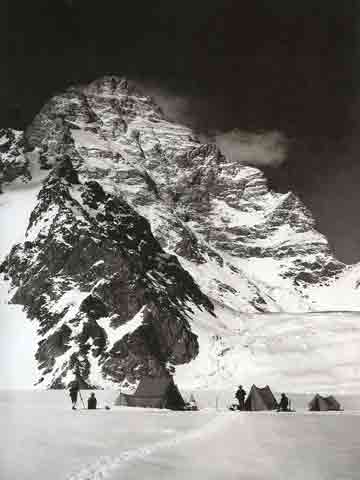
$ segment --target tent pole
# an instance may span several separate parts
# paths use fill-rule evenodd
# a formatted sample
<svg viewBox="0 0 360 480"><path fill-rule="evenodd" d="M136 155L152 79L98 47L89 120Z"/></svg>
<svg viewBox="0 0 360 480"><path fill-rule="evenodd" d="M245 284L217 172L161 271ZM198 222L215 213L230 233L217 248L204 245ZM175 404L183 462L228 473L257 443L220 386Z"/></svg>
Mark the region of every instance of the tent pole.
<svg viewBox="0 0 360 480"><path fill-rule="evenodd" d="M81 390L79 390L79 395L83 405L84 409L86 409L85 404L83 398L81 394Z"/></svg>

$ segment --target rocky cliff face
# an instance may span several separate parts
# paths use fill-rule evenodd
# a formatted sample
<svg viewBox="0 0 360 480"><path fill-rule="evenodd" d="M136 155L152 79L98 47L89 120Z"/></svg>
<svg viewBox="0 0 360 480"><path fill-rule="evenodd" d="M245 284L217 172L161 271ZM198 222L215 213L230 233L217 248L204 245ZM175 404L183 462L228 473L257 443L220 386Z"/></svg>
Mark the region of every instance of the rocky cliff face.
<svg viewBox="0 0 360 480"><path fill-rule="evenodd" d="M187 319L191 310L190 303L211 313L213 308L210 302L201 292L189 274L181 268L177 258L164 252L152 234L148 222L134 211L122 198L105 193L97 181L80 182L69 158L65 157L52 172L39 193L39 202L31 217L24 244L15 246L2 267L11 278L16 291L12 301L24 305L30 317L39 320L41 340L37 355L44 376L50 375L52 387L62 387L69 371L75 372L87 385L92 386L91 366L101 369L103 376L117 382L149 374L164 374L168 362L174 364L186 362L195 357L198 351L197 339L190 329ZM109 330L113 336L110 342Z"/></svg>
<svg viewBox="0 0 360 480"><path fill-rule="evenodd" d="M24 154L26 145L25 139L22 132L9 129L0 129L0 192L2 183L8 183L13 181L18 178L24 181L30 178L29 165L29 161Z"/></svg>
<svg viewBox="0 0 360 480"><path fill-rule="evenodd" d="M201 144L191 129L168 121L153 101L125 79L106 77L85 86L72 88L51 98L23 135L3 133L1 167L4 181L8 182L20 175L26 178L29 162L36 162L50 173L39 194L37 206L31 216L25 243L14 247L1 268L15 287L13 302L23 304L30 317L38 319L41 337L37 355L45 383L54 387L62 386L74 371L86 385L103 384L104 378L116 382L133 381L150 372L160 374L195 357L200 347L190 325L199 310L211 317L218 307L233 312L234 319L241 312L308 311L319 307L317 292L329 288L346 267L332 256L325 237L316 231L312 215L293 193L281 194L270 190L261 170L226 160L215 144ZM14 167L14 159L20 159L19 165Z"/></svg>

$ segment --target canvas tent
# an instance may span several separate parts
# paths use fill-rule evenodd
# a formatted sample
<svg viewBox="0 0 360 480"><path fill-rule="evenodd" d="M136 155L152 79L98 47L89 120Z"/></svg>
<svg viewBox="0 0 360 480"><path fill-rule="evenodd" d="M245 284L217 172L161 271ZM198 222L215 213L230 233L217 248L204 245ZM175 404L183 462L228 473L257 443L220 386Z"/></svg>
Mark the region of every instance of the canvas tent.
<svg viewBox="0 0 360 480"><path fill-rule="evenodd" d="M140 382L135 393L131 395L129 394L120 393L114 405L141 407L164 408L175 410L183 410L185 406L185 403L177 387L174 382L172 377L145 377Z"/></svg>
<svg viewBox="0 0 360 480"><path fill-rule="evenodd" d="M328 411L333 410L337 411L340 410L340 405L339 403L333 396L323 397L318 394L316 394L309 404L309 410L312 411Z"/></svg>
<svg viewBox="0 0 360 480"><path fill-rule="evenodd" d="M277 409L278 405L276 400L269 386L267 384L264 388L259 388L254 384L251 389L245 402L245 411L251 411L272 410Z"/></svg>

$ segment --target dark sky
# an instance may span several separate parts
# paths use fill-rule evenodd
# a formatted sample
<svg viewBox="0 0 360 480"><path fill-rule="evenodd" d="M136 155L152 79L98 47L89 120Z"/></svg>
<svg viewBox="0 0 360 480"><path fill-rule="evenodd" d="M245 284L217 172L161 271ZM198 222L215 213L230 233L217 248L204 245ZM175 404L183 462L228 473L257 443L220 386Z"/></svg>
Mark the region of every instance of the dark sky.
<svg viewBox="0 0 360 480"><path fill-rule="evenodd" d="M288 161L279 168L268 169L267 173L276 188L296 190L315 214L321 231L328 236L339 257L348 262L360 260L360 223L358 218L360 166L358 137L360 132L359 115L359 9L357 0L334 1L266 0L181 0L94 1L88 0L3 0L1 5L0 56L3 63L0 78L0 125L22 127L26 125L50 95L72 83L88 81L106 73L124 74L189 100L191 105L188 121L201 130L280 130L291 139Z"/></svg>

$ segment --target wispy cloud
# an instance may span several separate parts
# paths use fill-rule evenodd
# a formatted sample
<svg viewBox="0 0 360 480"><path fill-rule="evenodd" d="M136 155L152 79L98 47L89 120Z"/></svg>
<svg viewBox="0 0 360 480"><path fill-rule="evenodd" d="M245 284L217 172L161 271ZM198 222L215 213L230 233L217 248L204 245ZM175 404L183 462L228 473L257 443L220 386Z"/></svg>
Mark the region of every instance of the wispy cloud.
<svg viewBox="0 0 360 480"><path fill-rule="evenodd" d="M284 134L278 131L272 131L257 133L253 133L242 131L238 129L233 130L222 133L215 134L215 141L226 157L231 161L237 161L244 164L258 166L272 166L276 167L282 164L287 159L288 144L288 140Z"/></svg>
<svg viewBox="0 0 360 480"><path fill-rule="evenodd" d="M152 84L143 82L137 82L137 85L143 90L145 94L150 95L161 108L167 118L174 121L187 125L196 129L197 137L204 143L209 142L216 143L219 147L224 155L231 161L236 161L244 164L258 166L270 166L277 167L281 165L287 158L289 140L282 132L274 130L261 132L251 132L243 130L237 128L223 132L211 132L210 134L202 124L203 118L197 118L198 112L196 108L198 99L184 96L178 95Z"/></svg>

